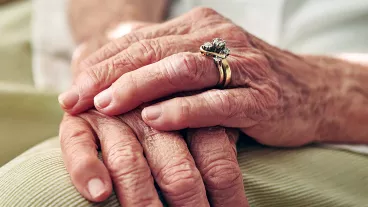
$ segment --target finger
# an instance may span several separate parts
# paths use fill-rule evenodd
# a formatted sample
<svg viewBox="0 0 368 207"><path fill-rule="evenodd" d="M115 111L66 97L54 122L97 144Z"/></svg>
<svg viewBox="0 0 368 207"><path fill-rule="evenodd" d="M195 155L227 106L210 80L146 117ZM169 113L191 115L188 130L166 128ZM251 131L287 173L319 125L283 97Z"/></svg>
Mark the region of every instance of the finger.
<svg viewBox="0 0 368 207"><path fill-rule="evenodd" d="M90 111L88 115L82 115L92 126L100 140L104 162L109 171L114 184L116 193L121 205L129 207L130 206L163 206L156 191L150 169L144 156L142 147L134 133L125 123L117 119L109 117L105 117L99 113Z"/></svg>
<svg viewBox="0 0 368 207"><path fill-rule="evenodd" d="M166 130L164 131L177 130L187 128L196 128L214 126L218 125L237 128L245 128L255 125L262 118L266 118L268 112L265 107L265 104L262 97L257 90L245 88L238 88L240 89L216 90L211 90L196 95L184 97L179 97L161 102L152 106L146 107L142 112L142 118L148 125L158 130Z"/></svg>
<svg viewBox="0 0 368 207"><path fill-rule="evenodd" d="M198 90L213 87L219 82L220 77L219 68L214 62L212 58L203 56L199 53L187 53L175 54L155 63L151 64L130 72L124 74L111 86L97 95L94 100L95 107L101 112L108 115L115 115L124 113L135 108L143 103L148 102L180 92ZM240 58L234 55L228 58L231 63L232 73L234 77L229 86L236 87L248 85L250 78L254 77L254 71L260 72L265 66L262 65L263 61L262 57L248 50L246 58Z"/></svg>
<svg viewBox="0 0 368 207"><path fill-rule="evenodd" d="M64 162L74 185L81 194L90 201L100 202L108 198L112 191L112 186L108 171L102 162L97 158L97 148L94 135L89 125L83 119L66 114L60 126L60 140L63 157Z"/></svg>
<svg viewBox="0 0 368 207"><path fill-rule="evenodd" d="M198 90L216 85L219 78L219 73L212 59L205 57L198 53L178 53L180 54L173 55L153 64L141 68L123 75L109 88L103 91L95 97L95 107L101 112L108 115L115 115L124 113L133 109L142 104L177 92Z"/></svg>
<svg viewBox="0 0 368 207"><path fill-rule="evenodd" d="M243 184L242 174L237 161L236 142L238 138L238 131L234 129L226 129L222 127L212 127L210 128L192 129L188 131L187 140L189 148L198 168L200 171L207 190L207 195L212 206L216 207L219 206L249 206L245 196L245 192Z"/></svg>
<svg viewBox="0 0 368 207"><path fill-rule="evenodd" d="M101 90L105 89L118 79L123 74L160 60L174 53L176 53L180 50L189 51L193 50L193 44L198 45L193 41L189 41L183 44L179 47L171 47L170 45L176 44L181 41L183 41L183 37L177 36L173 36L169 38L162 38L140 41L131 45L131 46L122 52L117 56L112 58L107 61L82 72L77 78L70 90L60 95L59 100L63 109L72 114L78 113L92 107L93 105L93 99Z"/></svg>
<svg viewBox="0 0 368 207"><path fill-rule="evenodd" d="M119 51L119 53L100 63L84 70L75 81L72 88L59 96L59 100L60 104L65 111L72 114L78 113L92 107L94 96L108 87L123 74L160 60L175 53L187 51L197 51L199 46L205 41L208 41L210 37L218 35L221 31L214 31L211 33L200 31L206 29L210 24L218 22L224 18L211 9L199 8L188 14L183 16L181 20L177 20L177 24L171 22L171 26L166 26L166 33L157 29L157 35L152 35L152 37L157 36L162 38L148 39L144 39L134 32L123 37L120 41L129 43L136 42L126 47L122 47L118 44L114 47L120 47L115 49L108 48L107 50ZM187 22L193 22L193 17L198 18L208 18L212 21L202 21L205 23L189 24ZM192 32L191 39L188 41L184 41L185 37L179 35L186 34ZM179 34L175 38L167 34ZM147 35L151 30L141 34ZM133 37L133 42L128 39ZM162 37L164 35L168 36Z"/></svg>
<svg viewBox="0 0 368 207"><path fill-rule="evenodd" d="M151 169L152 173L166 200L170 206L209 206L204 185L200 173L196 167L195 163L187 147L185 140L176 132L161 132L154 130L146 125L141 119L139 111L135 110L122 116L122 118L134 131L137 135L144 149L144 152Z"/></svg>
<svg viewBox="0 0 368 207"><path fill-rule="evenodd" d="M94 65L110 58L116 55L127 48L132 44L141 40L148 39L158 38L159 37L173 35L182 35L187 34L193 31L198 31L201 29L205 29L208 25L207 21L203 21L203 23L199 23L195 25L191 24L188 24L188 22L192 22L197 19L205 20L206 18L210 18L214 19L217 18L224 19L219 16L217 12L211 9L207 8L197 8L183 15L163 23L159 24L155 24L151 26L146 26L142 28L127 34L114 41L112 41L93 54L84 61L82 62L81 67L90 67Z"/></svg>

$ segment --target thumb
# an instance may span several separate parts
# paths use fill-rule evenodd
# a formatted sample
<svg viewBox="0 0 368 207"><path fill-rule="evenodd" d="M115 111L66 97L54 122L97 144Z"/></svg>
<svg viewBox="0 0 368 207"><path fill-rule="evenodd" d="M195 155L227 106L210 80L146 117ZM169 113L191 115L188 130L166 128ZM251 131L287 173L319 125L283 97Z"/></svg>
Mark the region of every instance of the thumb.
<svg viewBox="0 0 368 207"><path fill-rule="evenodd" d="M255 125L257 122L247 116L251 113L255 113L257 102L249 89L238 88L240 89L218 90L211 90L193 96L179 97L162 102L145 108L142 112L142 118L148 125L156 129L165 131L178 130L186 128L200 128L220 125L228 127L239 128L249 127Z"/></svg>

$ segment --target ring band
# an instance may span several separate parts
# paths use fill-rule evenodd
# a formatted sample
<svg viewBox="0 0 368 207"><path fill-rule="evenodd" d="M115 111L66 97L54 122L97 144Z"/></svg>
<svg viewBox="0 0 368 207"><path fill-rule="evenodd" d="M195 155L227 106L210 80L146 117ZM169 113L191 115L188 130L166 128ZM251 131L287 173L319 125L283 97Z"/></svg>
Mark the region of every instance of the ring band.
<svg viewBox="0 0 368 207"><path fill-rule="evenodd" d="M224 40L218 38L214 38L212 42L207 42L203 44L200 48L200 53L203 55L212 57L218 69L219 73L219 79L217 83L217 85L223 88L227 87L230 84L232 75L230 66L227 60L226 59L229 54L230 54L230 50L226 47L226 44Z"/></svg>
<svg viewBox="0 0 368 207"><path fill-rule="evenodd" d="M231 77L232 73L228 62L226 59L223 59L222 62L222 68L224 72L223 72L225 75L225 81L223 85L223 87L227 87L231 81Z"/></svg>
<svg viewBox="0 0 368 207"><path fill-rule="evenodd" d="M219 81L217 83L218 86L223 86L225 76L223 68L223 64L221 60L214 60L219 72Z"/></svg>

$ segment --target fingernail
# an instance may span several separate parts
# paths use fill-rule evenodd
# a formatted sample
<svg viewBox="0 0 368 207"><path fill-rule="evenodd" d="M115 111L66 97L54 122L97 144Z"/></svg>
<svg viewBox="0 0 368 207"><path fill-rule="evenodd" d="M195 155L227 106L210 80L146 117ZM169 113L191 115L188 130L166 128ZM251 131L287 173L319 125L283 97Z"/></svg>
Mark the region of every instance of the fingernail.
<svg viewBox="0 0 368 207"><path fill-rule="evenodd" d="M68 91L59 95L58 100L61 106L63 106L63 108L70 108L74 107L77 103L79 99L79 95L75 92L72 90L70 91Z"/></svg>
<svg viewBox="0 0 368 207"><path fill-rule="evenodd" d="M92 178L88 183L88 190L91 196L95 199L102 195L102 194L106 192L105 186L101 180L97 178Z"/></svg>
<svg viewBox="0 0 368 207"><path fill-rule="evenodd" d="M107 89L103 91L97 95L94 99L95 106L102 109L102 108L106 108L110 103L112 101L111 90L109 89Z"/></svg>
<svg viewBox="0 0 368 207"><path fill-rule="evenodd" d="M143 113L144 118L148 120L154 120L160 117L162 112L161 106L159 105L154 105L156 106L151 106L144 109L142 113Z"/></svg>

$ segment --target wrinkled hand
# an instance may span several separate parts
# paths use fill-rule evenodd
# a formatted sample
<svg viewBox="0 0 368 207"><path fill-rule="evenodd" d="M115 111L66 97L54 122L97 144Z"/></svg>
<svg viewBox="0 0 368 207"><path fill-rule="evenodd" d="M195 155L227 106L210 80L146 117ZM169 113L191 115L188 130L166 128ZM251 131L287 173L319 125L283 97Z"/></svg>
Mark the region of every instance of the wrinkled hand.
<svg viewBox="0 0 368 207"><path fill-rule="evenodd" d="M74 116L66 114L60 126L60 137L64 161L71 176L73 183L81 194L86 198L96 202L105 200L110 194L113 185L122 206L162 206L152 180L156 181L168 203L173 206L232 206L247 206L241 174L236 158L236 150L235 145L238 135L237 131L220 127L192 130L187 133L186 142L178 132L163 133L150 128L142 121L139 108L124 115L116 117L110 117L93 110ZM108 37L100 37L91 40L81 46L74 54L72 65L73 71L75 75L79 74L81 69L78 65L88 55L99 48L108 41ZM98 148L102 151L103 163L97 157Z"/></svg>
<svg viewBox="0 0 368 207"><path fill-rule="evenodd" d="M99 94L95 99L95 106L100 112L111 115L124 113L142 104L179 92L201 90L214 87L219 79L218 71L212 59L199 54L199 46L217 37L225 39L232 53L228 58L233 74L229 90L209 90L192 96L178 97L161 102L144 110L142 116L147 124L159 130L175 130L189 127L193 128L219 125L239 128L263 144L279 146L297 146L311 142L318 138L323 119L317 115L322 108L318 102L326 90L325 77L322 72L300 57L273 47L251 35L211 9L198 8L183 16L166 23L146 28L130 34L104 47L89 58L86 63L92 63L93 67L80 66L87 68L76 80L72 89L60 96L60 102L65 111L72 113L78 113L92 107L94 97ZM94 65L103 59L107 60Z"/></svg>
<svg viewBox="0 0 368 207"><path fill-rule="evenodd" d="M201 129L189 132L187 138L188 145L178 132L159 132L147 126L141 119L139 109L118 117L110 117L93 110L74 116L66 114L60 128L60 137L64 161L73 183L81 194L89 200L98 202L106 199L111 193L113 184L117 196L122 206L162 206L154 185L154 179L162 192L166 200L170 206L209 206L209 201L214 206L247 206L241 174L237 161L235 144L237 139L237 132L233 130L226 130L222 128L215 128ZM97 149L101 149L103 162L97 158Z"/></svg>

